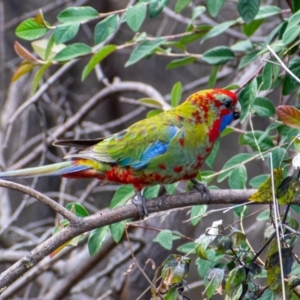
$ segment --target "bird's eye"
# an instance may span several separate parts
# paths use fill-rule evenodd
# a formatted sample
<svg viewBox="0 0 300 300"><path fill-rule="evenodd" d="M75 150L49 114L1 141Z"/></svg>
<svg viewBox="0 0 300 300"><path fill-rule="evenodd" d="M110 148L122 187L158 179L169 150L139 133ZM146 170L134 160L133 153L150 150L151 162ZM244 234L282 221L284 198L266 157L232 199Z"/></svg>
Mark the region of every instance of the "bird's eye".
<svg viewBox="0 0 300 300"><path fill-rule="evenodd" d="M226 101L225 99L224 106L229 109L229 107L230 109L232 105L232 101L229 99L227 99Z"/></svg>

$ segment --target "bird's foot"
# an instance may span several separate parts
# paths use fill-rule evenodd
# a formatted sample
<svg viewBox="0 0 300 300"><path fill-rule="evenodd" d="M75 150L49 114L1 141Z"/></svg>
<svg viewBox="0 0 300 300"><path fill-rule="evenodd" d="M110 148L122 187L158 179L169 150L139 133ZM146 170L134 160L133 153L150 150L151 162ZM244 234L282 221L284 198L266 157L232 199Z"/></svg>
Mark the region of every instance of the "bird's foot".
<svg viewBox="0 0 300 300"><path fill-rule="evenodd" d="M136 207L140 215L141 219L142 219L146 216L148 216L148 210L146 205L146 201L145 196L144 198L139 190L137 193L136 191L136 197L132 199L132 202Z"/></svg>
<svg viewBox="0 0 300 300"><path fill-rule="evenodd" d="M208 201L212 198L211 197L210 192L208 188L205 184L201 182L196 179L191 179L191 181L193 184L193 188L194 188L202 194L200 195Z"/></svg>

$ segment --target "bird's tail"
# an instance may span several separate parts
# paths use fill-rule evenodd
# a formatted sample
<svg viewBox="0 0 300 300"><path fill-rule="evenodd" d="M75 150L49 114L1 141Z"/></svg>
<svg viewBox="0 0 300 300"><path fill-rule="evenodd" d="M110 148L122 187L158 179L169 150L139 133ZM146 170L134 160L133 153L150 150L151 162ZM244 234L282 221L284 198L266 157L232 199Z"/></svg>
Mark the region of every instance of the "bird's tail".
<svg viewBox="0 0 300 300"><path fill-rule="evenodd" d="M17 170L8 171L0 172L0 179L10 179L16 177L24 177L47 176L58 176L71 175L65 177L72 177L72 174L75 173L77 174L91 169L90 166L83 165L79 165L74 161L66 161L64 162L36 167ZM76 177L78 176L73 176Z"/></svg>

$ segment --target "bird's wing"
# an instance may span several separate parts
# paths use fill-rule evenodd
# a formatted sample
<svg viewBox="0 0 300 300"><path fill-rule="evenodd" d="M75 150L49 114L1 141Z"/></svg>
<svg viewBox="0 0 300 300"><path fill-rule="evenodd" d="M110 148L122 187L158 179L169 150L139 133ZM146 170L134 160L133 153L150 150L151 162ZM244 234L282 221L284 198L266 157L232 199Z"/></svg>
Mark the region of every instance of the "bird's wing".
<svg viewBox="0 0 300 300"><path fill-rule="evenodd" d="M103 162L120 165L122 167L128 166L138 170L145 168L150 161L158 156L167 152L171 141L181 130L180 125L176 120L176 116L168 115L163 118L159 117L154 117L140 121L134 124L127 129L113 135L104 139L92 146L67 155L68 158L78 158L91 159Z"/></svg>

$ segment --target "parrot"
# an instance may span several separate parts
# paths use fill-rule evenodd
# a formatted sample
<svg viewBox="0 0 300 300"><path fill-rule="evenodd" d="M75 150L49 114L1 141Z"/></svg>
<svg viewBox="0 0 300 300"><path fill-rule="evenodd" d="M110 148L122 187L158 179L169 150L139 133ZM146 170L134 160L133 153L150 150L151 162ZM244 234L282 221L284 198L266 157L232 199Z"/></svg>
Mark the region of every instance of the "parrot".
<svg viewBox="0 0 300 300"><path fill-rule="evenodd" d="M136 206L141 217L149 215L145 199L142 195L142 191L145 187L158 184L170 184L182 180L190 180L201 193L209 196L209 189L196 178L200 168L211 151L221 132L234 120L239 118L241 107L235 93L225 89L215 88L195 92L179 105L154 116L138 121L126 129L106 137L94 139L72 140L58 140L52 144L58 147L75 147L75 151L68 153L64 158L69 160L43 166L0 172L0 179L12 179L16 177L55 176L70 178L82 179L87 178L95 178L105 183L132 184L136 194L131 202Z"/></svg>

